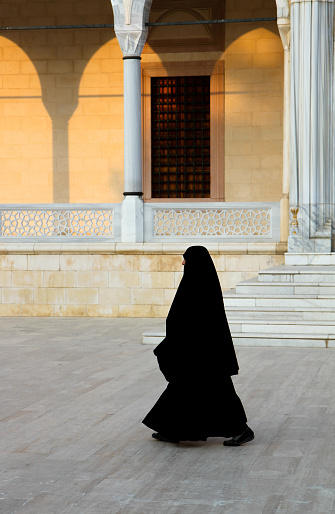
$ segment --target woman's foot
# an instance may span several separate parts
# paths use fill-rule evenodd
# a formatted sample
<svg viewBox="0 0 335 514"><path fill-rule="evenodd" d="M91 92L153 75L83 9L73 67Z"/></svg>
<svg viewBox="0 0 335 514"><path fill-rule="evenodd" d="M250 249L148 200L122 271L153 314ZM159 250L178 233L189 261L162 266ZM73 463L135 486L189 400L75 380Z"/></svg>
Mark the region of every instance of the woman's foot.
<svg viewBox="0 0 335 514"><path fill-rule="evenodd" d="M175 443L179 443L179 440L177 440L159 433L153 433L152 436L154 439L165 442Z"/></svg>
<svg viewBox="0 0 335 514"><path fill-rule="evenodd" d="M233 437L232 438L228 440L223 442L224 447L225 446L239 446L248 442L252 441L254 438L254 432L248 427L247 427L244 432L237 436Z"/></svg>

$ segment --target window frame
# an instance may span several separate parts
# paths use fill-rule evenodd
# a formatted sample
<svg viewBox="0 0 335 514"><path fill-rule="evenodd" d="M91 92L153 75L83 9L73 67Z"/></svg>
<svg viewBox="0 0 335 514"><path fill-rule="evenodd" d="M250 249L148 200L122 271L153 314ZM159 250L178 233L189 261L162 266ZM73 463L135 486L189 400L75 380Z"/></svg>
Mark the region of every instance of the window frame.
<svg viewBox="0 0 335 514"><path fill-rule="evenodd" d="M164 203L198 202L202 201L211 202L224 201L224 61L216 61L192 62L188 61L156 63L147 62L142 64L142 128L143 150L143 198L145 202ZM211 136L210 147L210 197L201 199L197 198L153 198L151 191L151 77L196 76L206 75L210 77L210 132Z"/></svg>

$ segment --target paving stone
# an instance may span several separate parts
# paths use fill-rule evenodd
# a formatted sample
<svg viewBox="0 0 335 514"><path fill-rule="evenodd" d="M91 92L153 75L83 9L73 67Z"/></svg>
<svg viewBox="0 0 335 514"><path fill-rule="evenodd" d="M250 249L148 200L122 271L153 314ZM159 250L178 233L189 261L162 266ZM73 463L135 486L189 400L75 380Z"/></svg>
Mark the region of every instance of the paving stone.
<svg viewBox="0 0 335 514"><path fill-rule="evenodd" d="M167 384L159 371L151 346L141 345L143 331L159 329L165 322L161 319L83 318L0 318L0 512L5 514L214 514L330 513L335 511L335 395L335 349L315 348L237 347L240 372L234 379L236 389L242 400L256 437L254 441L239 448L224 448L220 438L210 438L207 442L161 443L152 439L150 431L140 423Z"/></svg>

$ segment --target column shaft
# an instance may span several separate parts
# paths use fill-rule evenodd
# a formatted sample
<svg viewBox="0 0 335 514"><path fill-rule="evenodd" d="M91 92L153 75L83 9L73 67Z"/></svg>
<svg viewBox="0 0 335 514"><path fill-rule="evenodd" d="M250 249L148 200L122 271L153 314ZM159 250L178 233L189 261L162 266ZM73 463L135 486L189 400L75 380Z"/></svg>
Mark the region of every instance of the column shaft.
<svg viewBox="0 0 335 514"><path fill-rule="evenodd" d="M290 48L284 48L284 101L283 124L283 190L283 195L288 195L289 191L289 136L290 132L289 128L290 112Z"/></svg>
<svg viewBox="0 0 335 514"><path fill-rule="evenodd" d="M333 46L334 0L318 1L292 0L291 11L291 103L290 116L291 122L290 145L290 208L293 215L290 226L289 251L326 251L331 241L326 241L327 236L324 227L332 208L330 204L334 202L329 193L333 179L333 143L332 139L333 127L332 107L333 103Z"/></svg>
<svg viewBox="0 0 335 514"><path fill-rule="evenodd" d="M283 165L282 188L282 196L280 204L281 236L281 241L286 241L287 243L289 232L289 159L290 109L290 36L291 30L290 23L290 19L288 18L279 18L277 22L284 49L284 81L283 116ZM290 15L288 11L286 15Z"/></svg>
<svg viewBox="0 0 335 514"><path fill-rule="evenodd" d="M137 193L140 197L142 193L142 144L141 121L141 69L139 57L131 58L124 58L124 189L125 193Z"/></svg>
<svg viewBox="0 0 335 514"><path fill-rule="evenodd" d="M283 121L283 177L281 205L281 241L287 241L289 233L289 132L289 122L290 100L290 47L284 47L284 98Z"/></svg>

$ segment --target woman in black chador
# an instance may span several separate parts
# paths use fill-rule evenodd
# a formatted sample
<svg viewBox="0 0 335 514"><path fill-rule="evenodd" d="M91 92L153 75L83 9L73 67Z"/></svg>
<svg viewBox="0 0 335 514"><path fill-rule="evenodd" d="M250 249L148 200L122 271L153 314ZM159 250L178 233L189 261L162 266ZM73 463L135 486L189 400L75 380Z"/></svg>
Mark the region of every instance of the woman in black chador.
<svg viewBox="0 0 335 514"><path fill-rule="evenodd" d="M234 389L231 376L237 374L239 369L225 312L220 284L214 264L206 248L201 246L194 246L187 249L184 255L184 274L170 309L166 322L166 337L154 350L160 369L169 383L166 389L143 421L145 425L156 431L152 436L160 441L171 442L205 440L209 437L221 437L232 438L222 443L226 446L238 446L254 439L254 434L246 424L247 420L242 404Z"/></svg>

